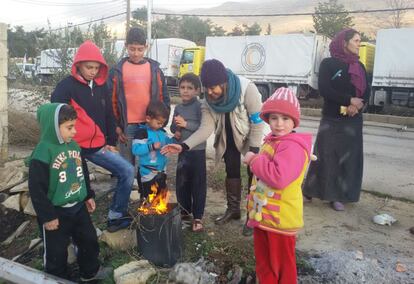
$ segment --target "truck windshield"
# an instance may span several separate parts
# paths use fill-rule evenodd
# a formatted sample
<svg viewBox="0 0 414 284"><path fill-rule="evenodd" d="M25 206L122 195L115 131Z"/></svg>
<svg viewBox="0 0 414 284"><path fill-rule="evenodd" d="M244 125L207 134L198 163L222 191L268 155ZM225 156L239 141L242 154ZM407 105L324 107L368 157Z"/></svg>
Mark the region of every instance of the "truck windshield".
<svg viewBox="0 0 414 284"><path fill-rule="evenodd" d="M193 63L194 57L194 51L189 50L185 50L182 55L181 59L180 64L186 64Z"/></svg>

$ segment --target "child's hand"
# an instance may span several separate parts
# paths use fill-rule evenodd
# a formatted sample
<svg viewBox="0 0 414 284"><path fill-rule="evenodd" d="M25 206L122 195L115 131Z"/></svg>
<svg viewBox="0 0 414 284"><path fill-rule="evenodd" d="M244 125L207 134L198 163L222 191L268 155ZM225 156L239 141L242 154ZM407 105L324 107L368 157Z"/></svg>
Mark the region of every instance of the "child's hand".
<svg viewBox="0 0 414 284"><path fill-rule="evenodd" d="M251 161L254 157L256 154L250 151L246 153L244 157L243 162L244 163L247 165L249 165Z"/></svg>
<svg viewBox="0 0 414 284"><path fill-rule="evenodd" d="M90 213L94 212L96 208L96 204L93 198L91 198L85 201L85 202L88 212Z"/></svg>
<svg viewBox="0 0 414 284"><path fill-rule="evenodd" d="M157 150L161 148L161 143L160 142L156 142L152 144L153 148L153 149Z"/></svg>
<svg viewBox="0 0 414 284"><path fill-rule="evenodd" d="M174 137L176 140L180 140L182 135L181 136L181 131L177 131L174 133Z"/></svg>
<svg viewBox="0 0 414 284"><path fill-rule="evenodd" d="M45 222L44 224L44 228L49 231L56 230L58 229L59 225L59 219L55 218L57 219L51 220L53 221Z"/></svg>
<svg viewBox="0 0 414 284"><path fill-rule="evenodd" d="M179 144L167 144L169 145L165 145L161 150L161 154L165 155L172 154L177 154L181 152L182 152L183 147Z"/></svg>
<svg viewBox="0 0 414 284"><path fill-rule="evenodd" d="M127 143L128 139L124 132L123 131L118 125L116 128L116 133L118 136L119 141L122 143Z"/></svg>
<svg viewBox="0 0 414 284"><path fill-rule="evenodd" d="M182 116L178 115L174 117L174 120L177 126L179 127L186 128L187 124L186 120L182 117Z"/></svg>

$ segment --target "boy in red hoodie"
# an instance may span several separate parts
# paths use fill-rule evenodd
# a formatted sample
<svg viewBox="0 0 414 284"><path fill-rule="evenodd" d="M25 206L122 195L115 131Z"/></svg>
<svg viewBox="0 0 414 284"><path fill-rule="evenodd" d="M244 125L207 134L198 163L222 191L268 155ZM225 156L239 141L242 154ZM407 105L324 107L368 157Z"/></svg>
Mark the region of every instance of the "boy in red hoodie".
<svg viewBox="0 0 414 284"><path fill-rule="evenodd" d="M79 48L74 58L71 75L59 82L51 96L51 102L60 102L72 105L76 111L78 118L75 126L78 131L73 139L81 146L81 154L86 181L86 186L90 189L89 174L86 163L88 160L110 171L118 180L108 215L108 231L113 232L129 226L132 218L127 214L129 198L134 178L134 167L126 160L119 155L115 147L117 138L115 130L115 121L110 97L106 84L108 73L108 67L98 47L92 41L85 41Z"/></svg>
<svg viewBox="0 0 414 284"><path fill-rule="evenodd" d="M311 144L311 134L297 134L292 130L299 125L300 117L300 108L298 100L290 89L282 87L276 90L274 94L263 104L260 116L270 126L271 132L265 138L259 154L249 152L245 154L244 162L249 165L254 177L253 183L248 198L248 207L249 217L247 225L254 228L254 248L256 260L256 273L260 283L278 283L293 284L297 283L297 276L295 254L296 233L303 225L303 204L301 186L310 156Z"/></svg>

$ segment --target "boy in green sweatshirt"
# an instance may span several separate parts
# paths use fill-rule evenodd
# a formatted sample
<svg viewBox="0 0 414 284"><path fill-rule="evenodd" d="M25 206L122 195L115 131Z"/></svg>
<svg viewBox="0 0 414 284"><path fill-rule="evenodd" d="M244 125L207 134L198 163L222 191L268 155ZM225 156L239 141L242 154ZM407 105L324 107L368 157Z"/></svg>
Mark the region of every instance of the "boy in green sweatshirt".
<svg viewBox="0 0 414 284"><path fill-rule="evenodd" d="M75 124L77 117L76 111L69 104L51 103L40 106L37 112L37 119L40 125L41 135L39 142L32 153L29 168L29 191L39 224L41 227L44 246L44 265L46 272L64 278L68 278L67 269L67 247L71 239L78 248L77 256L81 281L85 282L103 279L110 273L109 269L101 267L98 259L99 249L96 233L89 214L95 210L94 192L86 188L83 172L79 146L72 139L76 133Z"/></svg>

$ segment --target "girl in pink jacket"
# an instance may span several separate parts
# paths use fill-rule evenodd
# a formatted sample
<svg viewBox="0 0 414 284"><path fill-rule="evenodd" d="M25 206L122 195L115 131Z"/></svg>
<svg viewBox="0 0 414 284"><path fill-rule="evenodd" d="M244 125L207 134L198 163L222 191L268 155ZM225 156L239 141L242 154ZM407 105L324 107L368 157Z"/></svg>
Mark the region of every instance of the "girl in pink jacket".
<svg viewBox="0 0 414 284"><path fill-rule="evenodd" d="M311 151L311 134L297 134L292 130L299 125L300 117L300 106L296 97L290 89L282 87L276 90L274 94L263 104L260 116L270 126L271 132L265 138L259 154L249 152L245 155L244 163L248 164L255 177L248 198L249 226L254 228L254 248L256 260L256 273L260 283L297 283L297 277L295 251L296 232L303 226L303 204L301 188Z"/></svg>

